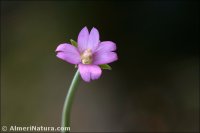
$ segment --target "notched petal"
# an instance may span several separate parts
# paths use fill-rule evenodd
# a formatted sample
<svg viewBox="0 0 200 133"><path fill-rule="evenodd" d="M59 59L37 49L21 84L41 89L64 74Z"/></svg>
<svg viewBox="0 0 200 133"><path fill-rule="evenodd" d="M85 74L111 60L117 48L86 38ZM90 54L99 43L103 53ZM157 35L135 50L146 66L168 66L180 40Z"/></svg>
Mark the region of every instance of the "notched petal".
<svg viewBox="0 0 200 133"><path fill-rule="evenodd" d="M67 45L71 45L67 43L63 43L59 45L58 45L55 51L56 52L62 51L66 51L67 49Z"/></svg>
<svg viewBox="0 0 200 133"><path fill-rule="evenodd" d="M111 52L116 50L116 44L114 42L110 41L104 41L100 43L96 51L94 52Z"/></svg>
<svg viewBox="0 0 200 133"><path fill-rule="evenodd" d="M78 40L77 38L78 42L78 47L80 52L85 51L83 50L87 49L87 45L89 36L89 32L87 28L88 27L84 27L80 32L78 36Z"/></svg>
<svg viewBox="0 0 200 133"><path fill-rule="evenodd" d="M58 46L56 50L57 54L57 57L72 64L77 64L81 61L80 54L77 49L77 48L70 44L62 44Z"/></svg>
<svg viewBox="0 0 200 133"><path fill-rule="evenodd" d="M107 64L115 61L118 60L117 54L114 52L98 52L94 54L93 63L94 64L99 65L103 64Z"/></svg>
<svg viewBox="0 0 200 133"><path fill-rule="evenodd" d="M88 41L87 48L91 49L93 51L97 48L100 41L99 38L99 31L95 28L93 27L89 35Z"/></svg>
<svg viewBox="0 0 200 133"><path fill-rule="evenodd" d="M98 79L101 75L102 71L99 66L95 65L91 65L79 64L78 68L79 66L79 71L81 76L84 81L89 82L92 80L94 80Z"/></svg>

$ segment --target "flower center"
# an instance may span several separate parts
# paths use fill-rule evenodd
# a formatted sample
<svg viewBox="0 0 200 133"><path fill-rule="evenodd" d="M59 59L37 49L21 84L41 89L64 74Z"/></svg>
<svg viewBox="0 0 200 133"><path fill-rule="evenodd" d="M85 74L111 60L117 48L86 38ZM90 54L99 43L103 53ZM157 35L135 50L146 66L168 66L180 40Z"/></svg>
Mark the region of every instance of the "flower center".
<svg viewBox="0 0 200 133"><path fill-rule="evenodd" d="M92 53L91 49L86 49L81 55L81 60L83 64L91 64L92 62Z"/></svg>

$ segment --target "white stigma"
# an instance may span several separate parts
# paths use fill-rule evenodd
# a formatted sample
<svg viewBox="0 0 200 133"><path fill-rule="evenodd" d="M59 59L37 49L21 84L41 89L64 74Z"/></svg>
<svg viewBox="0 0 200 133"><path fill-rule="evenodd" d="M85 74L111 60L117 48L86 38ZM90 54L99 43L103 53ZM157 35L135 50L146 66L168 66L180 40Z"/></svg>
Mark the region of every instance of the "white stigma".
<svg viewBox="0 0 200 133"><path fill-rule="evenodd" d="M91 49L86 49L81 55L81 60L83 64L91 64L92 62L92 53Z"/></svg>

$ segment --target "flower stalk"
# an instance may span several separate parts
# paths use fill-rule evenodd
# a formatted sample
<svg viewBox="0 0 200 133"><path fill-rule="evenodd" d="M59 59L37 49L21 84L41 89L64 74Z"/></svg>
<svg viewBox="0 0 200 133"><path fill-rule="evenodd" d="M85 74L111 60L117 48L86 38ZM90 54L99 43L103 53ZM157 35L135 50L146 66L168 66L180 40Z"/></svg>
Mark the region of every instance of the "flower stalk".
<svg viewBox="0 0 200 133"><path fill-rule="evenodd" d="M75 94L75 93L77 89L81 78L80 79L80 75L78 69L76 73L75 73L74 77L70 86L65 100L63 109L62 116L61 126L64 127L70 127L70 114L73 102L73 101ZM70 131L62 131L62 133L65 133Z"/></svg>

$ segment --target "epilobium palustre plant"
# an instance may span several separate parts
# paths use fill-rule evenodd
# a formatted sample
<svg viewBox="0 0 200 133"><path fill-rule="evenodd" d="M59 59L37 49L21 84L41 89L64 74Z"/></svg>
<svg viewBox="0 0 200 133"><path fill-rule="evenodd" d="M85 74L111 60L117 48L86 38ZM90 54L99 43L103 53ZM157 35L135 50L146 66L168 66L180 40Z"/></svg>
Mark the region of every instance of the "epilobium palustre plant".
<svg viewBox="0 0 200 133"><path fill-rule="evenodd" d="M110 71L111 67L107 64L116 61L118 58L116 52L114 52L116 49L116 45L114 42L110 41L104 41L100 42L99 31L95 28L91 28L93 29L89 32L86 26L80 32L78 36L77 42L73 40L70 40L71 44L67 43L63 43L59 45L56 49L57 54L56 56L61 59L69 63L74 64L76 65L78 69L73 79L71 84L64 104L62 116L62 127L69 127L70 125L70 112L72 104L74 94L80 80L80 75L84 81L87 82L98 79L101 75L102 73L102 69L109 69Z"/></svg>

